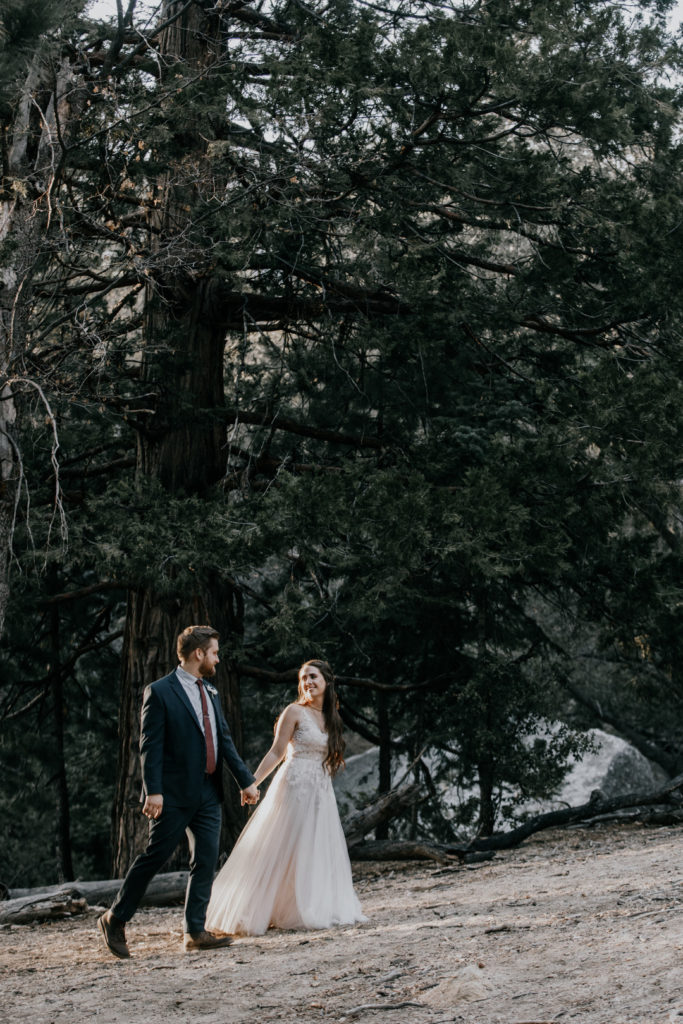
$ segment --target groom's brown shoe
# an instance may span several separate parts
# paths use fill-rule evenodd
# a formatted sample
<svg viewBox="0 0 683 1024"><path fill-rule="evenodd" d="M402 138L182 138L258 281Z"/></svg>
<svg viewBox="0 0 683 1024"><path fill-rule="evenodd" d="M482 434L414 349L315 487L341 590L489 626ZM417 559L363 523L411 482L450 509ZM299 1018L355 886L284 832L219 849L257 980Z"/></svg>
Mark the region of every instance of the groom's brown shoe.
<svg viewBox="0 0 683 1024"><path fill-rule="evenodd" d="M194 951L227 947L232 944L232 937L229 935L219 935L204 930L198 933L185 933L184 938L184 947L185 951Z"/></svg>
<svg viewBox="0 0 683 1024"><path fill-rule="evenodd" d="M125 924L117 919L109 909L98 919L97 924L106 945L110 952L115 956L122 959L129 958L131 955L126 941L125 932Z"/></svg>

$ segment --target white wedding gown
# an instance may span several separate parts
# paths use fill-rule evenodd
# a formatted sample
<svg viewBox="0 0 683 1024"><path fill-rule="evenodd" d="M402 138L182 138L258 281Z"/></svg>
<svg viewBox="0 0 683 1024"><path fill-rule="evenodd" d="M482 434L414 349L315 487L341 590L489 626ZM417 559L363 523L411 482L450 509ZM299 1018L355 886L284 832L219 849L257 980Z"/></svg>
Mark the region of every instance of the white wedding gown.
<svg viewBox="0 0 683 1024"><path fill-rule="evenodd" d="M215 879L207 914L206 929L234 934L260 935L270 927L319 929L366 920L353 887L350 863L330 776L323 764L327 751L327 734L319 728L311 712L305 708L288 747L286 756L263 800L249 820L227 861Z"/></svg>

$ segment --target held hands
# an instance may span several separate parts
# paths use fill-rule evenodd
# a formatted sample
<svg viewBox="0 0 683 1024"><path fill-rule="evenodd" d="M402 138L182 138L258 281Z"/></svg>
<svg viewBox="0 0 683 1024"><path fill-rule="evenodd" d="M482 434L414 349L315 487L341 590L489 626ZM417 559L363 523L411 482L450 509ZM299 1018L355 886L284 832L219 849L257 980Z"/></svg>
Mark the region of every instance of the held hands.
<svg viewBox="0 0 683 1024"><path fill-rule="evenodd" d="M242 790L240 794L241 798L241 805L244 806L245 804L252 805L258 803L260 797L260 793L257 785L254 783Z"/></svg>
<svg viewBox="0 0 683 1024"><path fill-rule="evenodd" d="M163 805L163 794L152 794L147 795L142 809L143 814L150 819L158 819L162 813Z"/></svg>

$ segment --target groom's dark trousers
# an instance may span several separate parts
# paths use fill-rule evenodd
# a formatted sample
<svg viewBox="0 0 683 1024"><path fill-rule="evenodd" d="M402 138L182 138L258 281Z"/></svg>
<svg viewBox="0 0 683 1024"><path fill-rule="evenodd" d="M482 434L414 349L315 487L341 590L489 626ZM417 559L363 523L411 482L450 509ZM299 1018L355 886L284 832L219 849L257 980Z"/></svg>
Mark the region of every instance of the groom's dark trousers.
<svg viewBox="0 0 683 1024"><path fill-rule="evenodd" d="M237 753L221 708L216 689L205 683L206 694L213 704L217 735L217 771L209 777L206 772L206 746L203 732L196 714L175 672L146 687L143 701L140 744L144 795L161 794L164 798L161 816L150 821L148 847L133 863L111 908L112 913L120 922L127 923L135 912L150 881L170 856L186 831L190 848L190 874L186 895L184 929L186 933L196 934L204 930L206 913L219 849L222 787L221 765L224 760L242 790L253 784L253 776Z"/></svg>
<svg viewBox="0 0 683 1024"><path fill-rule="evenodd" d="M126 923L133 916L152 878L157 874L181 841L183 833L187 831L190 851L190 874L186 893L184 927L185 933L196 934L204 930L206 913L219 851L221 808L213 781L207 775L202 783L196 804L190 807L170 807L165 800L161 817L150 820L148 845L145 851L134 862L111 909L116 918Z"/></svg>

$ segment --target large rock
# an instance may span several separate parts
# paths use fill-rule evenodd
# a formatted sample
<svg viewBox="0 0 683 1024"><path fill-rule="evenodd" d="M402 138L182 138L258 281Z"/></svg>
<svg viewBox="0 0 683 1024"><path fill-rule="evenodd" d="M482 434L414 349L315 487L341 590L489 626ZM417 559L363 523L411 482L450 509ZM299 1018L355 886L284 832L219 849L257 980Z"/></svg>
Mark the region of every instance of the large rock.
<svg viewBox="0 0 683 1024"><path fill-rule="evenodd" d="M595 753L586 753L580 761L575 761L562 787L553 803L563 803L574 806L587 802L593 790L598 789L608 798L631 792L642 792L656 789L667 781L668 775L657 765L650 761L629 743L621 738L595 728L589 734L598 748Z"/></svg>
<svg viewBox="0 0 683 1024"><path fill-rule="evenodd" d="M536 813L562 806L577 806L587 802L592 792L598 788L605 796L610 797L634 791L642 792L655 789L664 784L668 777L664 771L645 757L633 746L621 738L598 729L588 731L597 749L573 762L562 786L555 797L547 801L535 801L524 806L525 813ZM376 746L348 758L345 771L338 774L333 782L341 816L369 802L377 792L379 751ZM473 794L464 793L443 782L441 788L445 805L456 807L458 802ZM404 776L409 764L407 759L402 756L392 758L392 785L397 784Z"/></svg>

